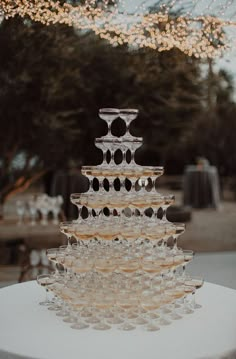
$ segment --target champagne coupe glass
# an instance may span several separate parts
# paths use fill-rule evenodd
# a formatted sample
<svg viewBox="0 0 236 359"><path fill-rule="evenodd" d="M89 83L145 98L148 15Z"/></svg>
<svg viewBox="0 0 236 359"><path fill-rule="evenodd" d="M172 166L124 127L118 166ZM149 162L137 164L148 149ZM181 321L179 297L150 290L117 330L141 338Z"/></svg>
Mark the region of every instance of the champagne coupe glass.
<svg viewBox="0 0 236 359"><path fill-rule="evenodd" d="M184 233L186 228L186 227L185 223L173 223L175 222L171 223L175 226L175 233L173 235L174 242L173 245L173 251L176 253L178 253L177 241L178 237Z"/></svg>
<svg viewBox="0 0 236 359"><path fill-rule="evenodd" d="M18 221L17 223L18 225L22 225L23 221L23 219L25 212L25 203L23 201L19 200L17 200L16 203L16 208L18 217Z"/></svg>
<svg viewBox="0 0 236 359"><path fill-rule="evenodd" d="M122 194L121 196L119 192L116 193L112 194L107 199L109 207L110 208L114 210L115 208L118 217L121 218L122 212L126 207L128 207L129 196Z"/></svg>
<svg viewBox="0 0 236 359"><path fill-rule="evenodd" d="M75 275L74 277L68 278L66 282L66 286L64 289L65 294L66 292L66 297L65 299L67 308L66 312L66 316L64 316L63 321L64 322L73 324L74 323L75 323L77 318L76 317L77 311L75 314L74 306L73 308L72 302L78 295L78 280L77 282Z"/></svg>
<svg viewBox="0 0 236 359"><path fill-rule="evenodd" d="M191 294L196 291L195 287L188 285L183 285L184 297L183 295L184 300L184 304L182 309L182 313L185 314L191 314L193 313L193 309L189 306L187 300L187 296Z"/></svg>
<svg viewBox="0 0 236 359"><path fill-rule="evenodd" d="M50 305L51 303L51 302L48 298L48 293L49 289L48 289L50 285L52 285L54 283L54 279L52 275L46 274L42 274L44 275L38 275L37 278L37 282L40 286L45 287L46 291L46 297L44 301L39 303L39 305L46 306Z"/></svg>
<svg viewBox="0 0 236 359"><path fill-rule="evenodd" d="M121 140L118 138L110 137L106 137L104 140L104 146L110 151L111 157L109 165L113 167L117 165L116 164L114 160L114 155L117 150L120 149L121 144Z"/></svg>
<svg viewBox="0 0 236 359"><path fill-rule="evenodd" d="M96 169L96 167L94 166L82 166L81 171L82 174L88 178L89 182L89 190L92 190L93 188L93 180L95 176L94 172ZM98 169L97 170L98 172Z"/></svg>
<svg viewBox="0 0 236 359"><path fill-rule="evenodd" d="M32 226L36 225L37 209L36 204L34 200L29 200L28 204L29 208L30 218L31 218L30 225Z"/></svg>
<svg viewBox="0 0 236 359"><path fill-rule="evenodd" d="M94 263L94 259L89 256L86 256L85 254L82 256L80 256L74 259L74 260L72 263L71 269L72 273L73 273L80 276L80 278L85 279L87 273L93 269Z"/></svg>
<svg viewBox="0 0 236 359"><path fill-rule="evenodd" d="M151 172L150 177L152 181L152 188L155 192L155 183L158 178L164 174L164 168L163 166L160 166L156 167L150 167L152 170L152 174Z"/></svg>
<svg viewBox="0 0 236 359"><path fill-rule="evenodd" d="M126 157L126 153L128 149L130 150L131 154L131 159L129 164L134 166L136 165L135 158L134 160L135 153L138 148L142 146L142 140L137 140L132 137L132 140L128 138L129 139L124 139L122 143L123 147L123 159L124 161Z"/></svg>
<svg viewBox="0 0 236 359"><path fill-rule="evenodd" d="M120 109L119 115L121 119L123 119L125 121L127 129L126 133L123 137L126 139L128 138L133 139L133 137L130 133L130 125L133 120L135 120L138 115L139 110L137 109Z"/></svg>
<svg viewBox="0 0 236 359"><path fill-rule="evenodd" d="M146 189L145 187L148 181L148 178L150 178L152 182L152 189L151 187L152 191L155 184L155 180L162 175L164 171L163 168L164 167L155 167L145 166L142 168L142 172L140 178L142 189L143 192L146 193Z"/></svg>
<svg viewBox="0 0 236 359"><path fill-rule="evenodd" d="M94 210L96 214L97 217L102 214L102 210L106 207L106 198L100 194L98 193L99 194L90 195L88 196L87 201L87 207Z"/></svg>
<svg viewBox="0 0 236 359"><path fill-rule="evenodd" d="M164 196L158 194L155 194L147 196L147 201L149 202L150 206L153 210L153 216L156 220L158 214L158 210L161 208L164 203Z"/></svg>
<svg viewBox="0 0 236 359"><path fill-rule="evenodd" d="M149 207L149 202L146 196L139 194L141 195L134 196L131 199L131 203L133 207L133 208L137 208L139 210L140 214L141 217L145 217L144 216L145 209Z"/></svg>
<svg viewBox="0 0 236 359"><path fill-rule="evenodd" d="M129 310L137 308L139 303L138 300L139 299L135 296L134 296L126 290L120 290L118 295L116 299L116 305L122 310L124 310L124 321L118 328L118 329L126 331L134 330L135 329L135 325L133 325L130 321L129 323L128 312Z"/></svg>
<svg viewBox="0 0 236 359"><path fill-rule="evenodd" d="M102 150L103 154L103 159L102 163L97 167L102 166L107 164L106 158L107 152L107 148L104 142L104 139L102 138L96 138L95 141L95 146L101 150Z"/></svg>
<svg viewBox="0 0 236 359"><path fill-rule="evenodd" d="M74 309L76 315L75 322L75 323L71 325L71 328L74 329L80 330L85 329L89 327L89 324L85 323L82 319L80 313L81 315L82 310L87 306L88 300L88 299L85 293L84 294L82 290L76 293L76 296L72 297L71 300L71 304Z"/></svg>
<svg viewBox="0 0 236 359"><path fill-rule="evenodd" d="M169 222L166 216L167 211L168 207L174 204L175 200L175 196L173 195L166 195L168 196L164 196L164 201L165 201L163 205L162 204L163 214L162 221L165 222Z"/></svg>
<svg viewBox="0 0 236 359"><path fill-rule="evenodd" d="M83 223L75 225L75 236L78 244L82 244L88 247L89 243L96 235L97 228L94 226L92 221L84 221Z"/></svg>
<svg viewBox="0 0 236 359"><path fill-rule="evenodd" d="M149 246L153 252L153 248L156 247L157 254L159 252L159 248L157 247L158 243L162 240L166 232L166 228L165 230L164 226L160 226L154 225L156 226L147 226L147 227L142 229L142 233L146 238L150 240L150 246Z"/></svg>
<svg viewBox="0 0 236 359"><path fill-rule="evenodd" d="M142 292L140 300L140 303L142 307L145 311L149 312L149 321L145 328L148 331L156 331L160 330L160 327L154 322L154 318L157 317L152 314L154 314L153 311L155 311L160 308L161 304L161 299L160 295L156 295L154 291L150 290Z"/></svg>
<svg viewBox="0 0 236 359"><path fill-rule="evenodd" d="M47 197L43 197L43 199L41 203L41 207L40 210L42 215L41 224L41 225L46 226L48 225L48 215L50 210L49 208L49 204L48 199Z"/></svg>
<svg viewBox="0 0 236 359"><path fill-rule="evenodd" d="M184 262L182 266L183 269L182 274L182 278L185 279L186 275L186 265L193 259L194 253L192 250L183 250L184 260Z"/></svg>
<svg viewBox="0 0 236 359"><path fill-rule="evenodd" d="M81 215L82 207L87 204L87 199L88 195L84 193L72 193L70 196L70 200L72 204L76 205L78 209L78 219L80 219Z"/></svg>
<svg viewBox="0 0 236 359"><path fill-rule="evenodd" d="M199 309L203 306L197 303L196 302L196 298L195 300L196 295L196 291L202 287L204 283L204 279L201 277L186 277L185 281L184 282L185 285L194 287L196 290L191 293L193 294L193 296L192 305L193 309Z"/></svg>
<svg viewBox="0 0 236 359"><path fill-rule="evenodd" d="M140 267L140 263L139 259L134 256L133 256L128 253L128 254L123 256L118 262L117 260L117 271L120 273L124 273L125 275L125 279L127 290L130 286L130 284L133 273L139 271Z"/></svg>
<svg viewBox="0 0 236 359"><path fill-rule="evenodd" d="M123 166L127 165L126 156L127 150L131 149L130 148L129 143L130 145L130 141L126 140L125 142L125 140L121 140L120 147L120 148L122 152L122 161L120 165L123 167Z"/></svg>
<svg viewBox="0 0 236 359"><path fill-rule="evenodd" d="M54 263L55 267L55 276L56 278L59 273L57 266L57 253L59 249L57 248L51 248L46 250L46 255L49 261L53 263Z"/></svg>
<svg viewBox="0 0 236 359"><path fill-rule="evenodd" d="M52 197L51 199L52 209L53 219L52 223L55 225L57 225L59 224L59 220L58 219L61 209L61 203L62 205L61 198L62 200L61 196L56 196L58 197Z"/></svg>
<svg viewBox="0 0 236 359"><path fill-rule="evenodd" d="M68 250L71 246L71 239L74 234L75 230L75 223L72 221L65 221L60 223L60 231L64 234L66 235L67 239L67 244Z"/></svg>
<svg viewBox="0 0 236 359"><path fill-rule="evenodd" d="M124 237L122 238L128 241L128 253L130 257L132 254L133 249L133 245L136 239L138 239L140 236L140 228L137 226L133 226L129 224L125 224L127 225L122 226L122 230L120 234L120 237Z"/></svg>
<svg viewBox="0 0 236 359"><path fill-rule="evenodd" d="M111 326L105 322L105 318L106 312L107 310L112 308L114 298L105 291L103 290L98 290L95 296L94 301L94 305L99 311L99 318L101 319L100 322L94 325L93 328L97 330L107 330L111 328Z"/></svg>
<svg viewBox="0 0 236 359"><path fill-rule="evenodd" d="M174 283L172 283L173 286L165 289L165 295L169 296L170 298L170 302L169 307L170 305L171 311L170 318L173 320L177 320L182 318L182 317L178 312L177 314L175 303L176 300L181 298L184 296L183 291L181 286L174 287Z"/></svg>
<svg viewBox="0 0 236 359"><path fill-rule="evenodd" d="M119 109L115 108L102 108L100 109L99 110L99 116L102 120L106 121L106 122L108 126L108 131L107 136L112 136L111 131L111 127L112 123L115 119L119 117L119 113L120 113Z"/></svg>
<svg viewBox="0 0 236 359"><path fill-rule="evenodd" d="M153 287L153 281L154 277L162 273L163 268L162 266L163 262L162 258L155 255L146 255L142 258L141 265L143 272L148 273L150 280L150 288L152 291Z"/></svg>

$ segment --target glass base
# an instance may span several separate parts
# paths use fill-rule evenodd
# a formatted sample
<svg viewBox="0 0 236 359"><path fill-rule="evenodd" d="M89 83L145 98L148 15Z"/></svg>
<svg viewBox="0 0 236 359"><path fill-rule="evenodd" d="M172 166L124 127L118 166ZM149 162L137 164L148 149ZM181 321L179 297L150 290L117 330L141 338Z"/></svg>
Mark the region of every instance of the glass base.
<svg viewBox="0 0 236 359"><path fill-rule="evenodd" d="M197 303L196 302L193 306L194 309L198 309L202 308L202 305L201 305Z"/></svg>
<svg viewBox="0 0 236 359"><path fill-rule="evenodd" d="M125 321L120 318L115 316L115 317L109 319L106 321L110 324L115 324L113 325L117 324L120 324L124 322Z"/></svg>
<svg viewBox="0 0 236 359"><path fill-rule="evenodd" d="M154 324L150 324L146 326L145 329L145 330L150 331L156 331L160 330L160 327Z"/></svg>
<svg viewBox="0 0 236 359"><path fill-rule="evenodd" d="M50 306L52 303L49 301L42 301L44 302L40 302L39 305L44 306Z"/></svg>
<svg viewBox="0 0 236 359"><path fill-rule="evenodd" d="M74 321L75 319L69 316L67 318L66 316L63 320L63 322L70 323L74 323Z"/></svg>
<svg viewBox="0 0 236 359"><path fill-rule="evenodd" d="M70 328L79 330L89 328L89 325L84 323L76 323L70 326L72 327Z"/></svg>
<svg viewBox="0 0 236 359"><path fill-rule="evenodd" d="M135 324L139 325L143 325L148 323L148 321L142 317L141 316L139 317L134 321L135 323Z"/></svg>
<svg viewBox="0 0 236 359"><path fill-rule="evenodd" d="M163 325L170 325L171 324L171 320L170 322L169 320L164 318L160 318L158 322L158 324Z"/></svg>
<svg viewBox="0 0 236 359"><path fill-rule="evenodd" d="M187 307L185 307L182 309L182 313L185 314L192 314L194 311L191 309Z"/></svg>
<svg viewBox="0 0 236 359"><path fill-rule="evenodd" d="M170 317L172 320L178 320L182 318L183 317L178 314L179 313L174 312L176 313L172 313Z"/></svg>
<svg viewBox="0 0 236 359"><path fill-rule="evenodd" d="M93 329L98 330L106 330L111 329L111 326L107 325L109 324L103 323L98 323L97 325L93 326Z"/></svg>
<svg viewBox="0 0 236 359"><path fill-rule="evenodd" d="M91 317L90 317L84 321L87 321L85 322L91 324L95 324L100 323L100 321L97 317L93 316Z"/></svg>
<svg viewBox="0 0 236 359"><path fill-rule="evenodd" d="M136 327L133 325L129 323L126 323L122 324L119 328L120 330L127 331L134 330Z"/></svg>

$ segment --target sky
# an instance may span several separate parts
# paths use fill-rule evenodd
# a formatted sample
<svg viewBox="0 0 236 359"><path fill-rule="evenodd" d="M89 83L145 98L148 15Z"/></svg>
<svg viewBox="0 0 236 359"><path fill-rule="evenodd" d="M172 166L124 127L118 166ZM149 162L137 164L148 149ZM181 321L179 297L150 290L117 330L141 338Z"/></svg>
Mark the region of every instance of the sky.
<svg viewBox="0 0 236 359"><path fill-rule="evenodd" d="M225 69L232 74L235 80L235 89L236 87L236 0L169 0L171 2L175 5L173 9L186 8L187 13L195 16L204 14L213 15L225 20L230 20L235 22L235 26L231 26L230 28L225 28L230 40L230 44L232 48L225 52L223 56L220 58L215 59L215 67L220 69L221 68ZM157 0L119 0L121 1L125 1L128 8L133 10L141 4L145 3L146 7L150 6L159 1ZM158 0L161 2L166 3L168 0Z"/></svg>

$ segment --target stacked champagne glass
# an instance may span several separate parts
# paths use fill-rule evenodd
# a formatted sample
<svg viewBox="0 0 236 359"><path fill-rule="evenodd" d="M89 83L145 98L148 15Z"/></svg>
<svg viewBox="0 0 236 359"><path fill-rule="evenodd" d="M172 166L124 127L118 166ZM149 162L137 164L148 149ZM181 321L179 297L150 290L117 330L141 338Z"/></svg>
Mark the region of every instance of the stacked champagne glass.
<svg viewBox="0 0 236 359"><path fill-rule="evenodd" d="M83 329L89 327L100 330L105 330L114 327L124 330L130 330L140 327L150 331L158 331L161 325L167 325L200 307L195 301L195 291L203 285L203 279L186 275L185 266L193 259L193 252L180 249L177 244L178 237L185 231L185 225L181 223L170 223L165 215L168 207L174 203L174 195L163 195L157 191L156 181L164 172L163 167L141 166L136 164L134 157L136 149L142 145L142 139L132 136L129 129L131 122L138 116L138 110L134 109L121 110L109 108L99 110L99 117L107 122L108 132L106 136L96 139L95 144L103 153L103 162L97 166L83 166L82 173L89 178L90 186L87 193L71 193L71 202L78 207L78 220L60 223L60 230L67 238L67 244L58 248L52 248L47 251L47 256L55 265L55 273L38 276L38 283L54 294L53 300L46 299L41 305L47 305L49 310L53 310L75 329ZM111 131L112 122L119 117L126 122L126 133L120 137L115 137ZM116 155L118 149L122 154L122 161L117 164Z"/></svg>

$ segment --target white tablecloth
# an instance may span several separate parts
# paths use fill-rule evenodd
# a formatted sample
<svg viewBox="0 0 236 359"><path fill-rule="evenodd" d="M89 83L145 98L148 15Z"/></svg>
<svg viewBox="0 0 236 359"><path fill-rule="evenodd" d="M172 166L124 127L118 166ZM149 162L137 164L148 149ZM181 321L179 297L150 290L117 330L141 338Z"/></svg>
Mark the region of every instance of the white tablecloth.
<svg viewBox="0 0 236 359"><path fill-rule="evenodd" d="M171 325L163 327L157 332L146 332L141 328L126 333L115 328L108 331L97 331L92 329L74 330L53 312L37 304L45 297L44 289L40 287L33 281L4 288L0 290L0 359L30 358L51 359L163 359L191 359L222 358L227 359L236 358L236 291L228 288L212 284L205 283L203 288L197 293L198 302L202 304L203 308L196 310L193 314L187 315L181 320L174 321Z"/></svg>

